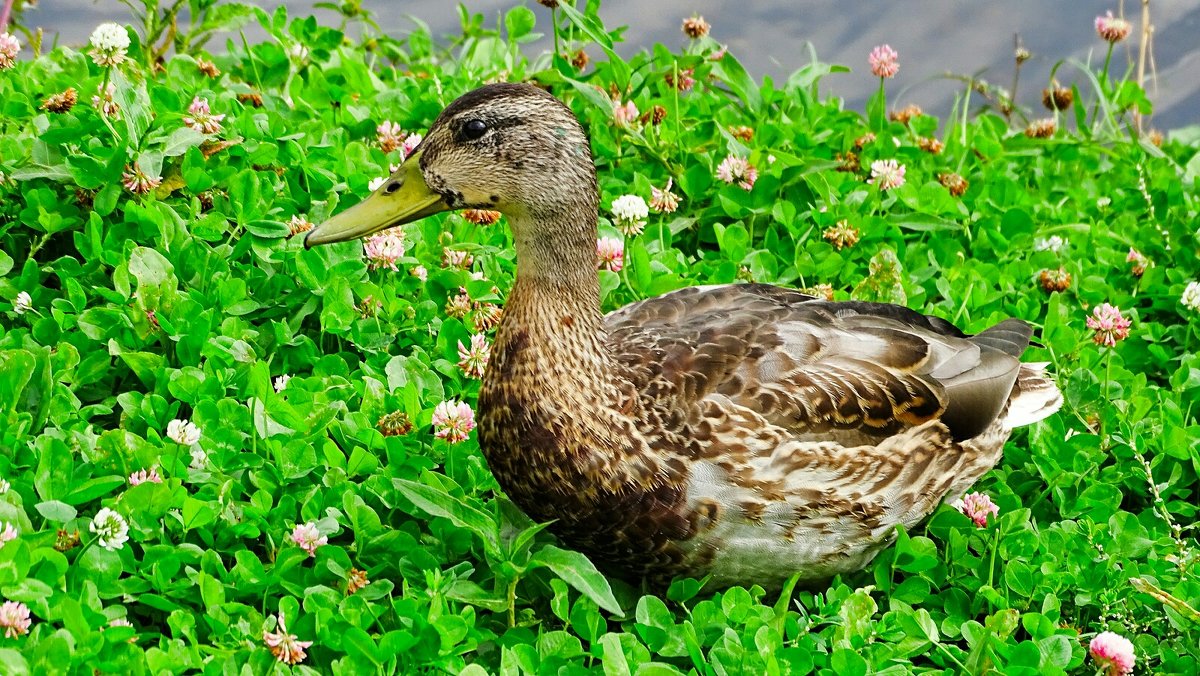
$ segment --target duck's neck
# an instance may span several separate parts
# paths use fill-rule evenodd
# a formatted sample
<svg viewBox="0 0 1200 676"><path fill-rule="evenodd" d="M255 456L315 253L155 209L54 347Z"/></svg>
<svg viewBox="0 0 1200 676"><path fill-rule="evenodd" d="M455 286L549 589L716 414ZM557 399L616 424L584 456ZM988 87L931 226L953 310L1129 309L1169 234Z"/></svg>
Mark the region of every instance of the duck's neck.
<svg viewBox="0 0 1200 676"><path fill-rule="evenodd" d="M580 223L538 221L537 237L522 237L526 230L510 216L518 257L517 279L509 295L479 396L479 437L482 450L503 489L535 519L569 518L550 507L571 504L569 519L581 518L595 508L597 486L614 494L625 494L623 487L632 482L635 470L658 476L646 458L631 466L626 459L634 453L636 433L628 414L633 396L622 382L609 348L599 304L599 286L595 263L595 209L590 220ZM552 493L559 502L544 502Z"/></svg>
<svg viewBox="0 0 1200 676"><path fill-rule="evenodd" d="M604 331L600 305L599 284L595 265L596 219L594 207L565 213L558 217L510 218L517 256L517 277L505 306L504 317L497 338L497 348L516 358L523 349L530 356L569 363L586 371L605 367ZM579 376L594 377L596 373L580 373Z"/></svg>

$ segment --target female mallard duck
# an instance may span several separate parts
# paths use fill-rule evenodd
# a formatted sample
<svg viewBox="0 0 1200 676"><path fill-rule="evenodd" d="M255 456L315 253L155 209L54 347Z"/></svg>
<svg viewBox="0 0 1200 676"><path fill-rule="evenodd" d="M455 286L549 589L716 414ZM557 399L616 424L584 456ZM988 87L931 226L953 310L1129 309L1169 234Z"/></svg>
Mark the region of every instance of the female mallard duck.
<svg viewBox="0 0 1200 676"><path fill-rule="evenodd" d="M443 111L415 151L374 194L308 233L306 246L353 239L450 209L495 209L507 215L518 255L517 274L496 337L478 401L480 445L501 487L532 519L553 520L557 535L612 572L654 580L711 574L718 584L778 584L795 572L811 582L863 567L892 540L896 526L913 527L948 497L957 497L997 462L1012 428L1045 418L1059 407L1062 396L1040 366L1018 362L1032 335L1027 323L1012 318L970 337L946 321L893 305L819 300L789 289L759 284L687 288L601 315L596 264L598 189L587 136L569 108L541 89L524 84L495 84L465 94Z"/></svg>

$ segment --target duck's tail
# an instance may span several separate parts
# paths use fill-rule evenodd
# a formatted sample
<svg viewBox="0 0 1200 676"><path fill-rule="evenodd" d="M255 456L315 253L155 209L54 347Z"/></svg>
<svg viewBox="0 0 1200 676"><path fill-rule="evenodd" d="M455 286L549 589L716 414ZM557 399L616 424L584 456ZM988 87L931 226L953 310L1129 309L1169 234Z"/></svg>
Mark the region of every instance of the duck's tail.
<svg viewBox="0 0 1200 676"><path fill-rule="evenodd" d="M1004 422L1004 427L1013 428L1034 423L1046 418L1058 410L1062 404L1062 394L1054 382L1046 372L1047 362L1040 363L1022 363L1009 400L1008 410Z"/></svg>

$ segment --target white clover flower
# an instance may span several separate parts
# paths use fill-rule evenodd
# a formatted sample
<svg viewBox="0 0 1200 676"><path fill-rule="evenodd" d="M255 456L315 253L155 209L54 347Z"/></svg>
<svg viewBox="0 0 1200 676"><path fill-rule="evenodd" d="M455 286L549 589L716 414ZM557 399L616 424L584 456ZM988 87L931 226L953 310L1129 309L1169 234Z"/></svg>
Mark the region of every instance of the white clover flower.
<svg viewBox="0 0 1200 676"><path fill-rule="evenodd" d="M1067 244L1067 241L1062 237L1058 235L1054 235L1047 238L1037 238L1034 242L1034 251L1050 251L1058 254Z"/></svg>
<svg viewBox="0 0 1200 676"><path fill-rule="evenodd" d="M715 172L717 178L729 184L737 184L746 191L750 191L758 178L758 169L745 158L737 155L729 155L719 164Z"/></svg>
<svg viewBox="0 0 1200 676"><path fill-rule="evenodd" d="M157 467L152 467L148 470L144 469L135 472L129 475L128 481L131 486L136 486L145 483L163 483L163 478L159 473Z"/></svg>
<svg viewBox="0 0 1200 676"><path fill-rule="evenodd" d="M382 186L387 179L387 177L378 177L370 180L368 184L368 189L372 192L376 191L380 187Z"/></svg>
<svg viewBox="0 0 1200 676"><path fill-rule="evenodd" d="M315 522L308 522L304 524L296 524L291 534L290 538L307 553L311 557L315 557L315 553L318 548L328 543L328 536L321 534Z"/></svg>
<svg viewBox="0 0 1200 676"><path fill-rule="evenodd" d="M116 120L121 119L121 106L113 99L116 92L115 84L110 82L106 85L98 85L97 92L98 93L91 98L92 106L104 117Z"/></svg>
<svg viewBox="0 0 1200 676"><path fill-rule="evenodd" d="M298 43L294 43L288 48L287 53L291 59L302 65L306 63L308 60L310 52L308 48L302 44Z"/></svg>
<svg viewBox="0 0 1200 676"><path fill-rule="evenodd" d="M4 521L2 530L0 528L0 546L19 537L19 529L15 528L13 525L6 521Z"/></svg>
<svg viewBox="0 0 1200 676"><path fill-rule="evenodd" d="M121 50L128 49L131 43L128 33L125 27L113 22L100 23L90 37L90 45L96 49L109 50Z"/></svg>
<svg viewBox="0 0 1200 676"><path fill-rule="evenodd" d="M277 618L277 624L278 632L263 631L263 640L272 654L279 662L290 665L294 665L304 661L307 657L306 650L312 645L313 641L299 641L297 635L289 633L286 628L284 615L281 611Z"/></svg>
<svg viewBox="0 0 1200 676"><path fill-rule="evenodd" d="M867 182L877 185L881 191L893 190L904 185L906 181L906 166L893 159L873 161L871 165L871 178Z"/></svg>
<svg viewBox="0 0 1200 676"><path fill-rule="evenodd" d="M226 116L225 114L213 114L206 98L195 96L188 109L188 115L182 118L186 126L205 134L216 134L222 131L222 122Z"/></svg>
<svg viewBox="0 0 1200 676"><path fill-rule="evenodd" d="M376 129L377 133L377 141L384 152L390 152L399 147L403 141L404 132L400 124L396 122L388 120L378 125Z"/></svg>
<svg viewBox="0 0 1200 676"><path fill-rule="evenodd" d="M649 206L641 196L627 194L614 199L611 205L611 210L614 218L616 227L623 233L627 235L636 235L641 233L645 226L646 220L649 214Z"/></svg>
<svg viewBox="0 0 1200 676"><path fill-rule="evenodd" d="M192 469L201 469L208 463L208 453L199 446L195 444L190 450L191 461L189 465Z"/></svg>
<svg viewBox="0 0 1200 676"><path fill-rule="evenodd" d="M5 479L0 479L0 495L7 493L11 487L9 482Z"/></svg>
<svg viewBox="0 0 1200 676"><path fill-rule="evenodd" d="M621 220L640 220L648 217L649 213L649 207L643 198L636 195L628 194L617 198L612 203L612 211L615 217Z"/></svg>
<svg viewBox="0 0 1200 676"><path fill-rule="evenodd" d="M401 145L401 151L402 157L407 158L423 140L423 135L419 133L412 133L406 137Z"/></svg>
<svg viewBox="0 0 1200 676"><path fill-rule="evenodd" d="M680 201L680 197L672 192L673 179L669 178L665 187L662 190L654 186L651 187L651 199L648 206L655 211L662 213L672 213L677 210Z"/></svg>
<svg viewBox="0 0 1200 676"><path fill-rule="evenodd" d="M1190 281L1181 296L1181 302L1184 306L1193 311L1200 311L1200 281Z"/></svg>
<svg viewBox="0 0 1200 676"><path fill-rule="evenodd" d="M96 515L89 526L89 530L98 536L98 544L107 550L114 551L121 549L128 538L128 523L120 514L108 508L103 508Z"/></svg>
<svg viewBox="0 0 1200 676"><path fill-rule="evenodd" d="M2 31L0 34L0 70L4 70L15 66L17 57L21 49L21 45L18 39L7 31Z"/></svg>
<svg viewBox="0 0 1200 676"><path fill-rule="evenodd" d="M32 300L30 294L25 291L20 291L17 295L13 303L13 311L20 316L32 308Z"/></svg>
<svg viewBox="0 0 1200 676"><path fill-rule="evenodd" d="M479 379L483 376L490 358L490 345L485 334L475 334L471 336L469 346L458 340L458 354L460 358L458 365L467 377Z"/></svg>
<svg viewBox="0 0 1200 676"><path fill-rule="evenodd" d="M277 393L281 392L286 386L288 382L291 378L291 376L287 374L283 374L274 378L273 384L274 388Z"/></svg>
<svg viewBox="0 0 1200 676"><path fill-rule="evenodd" d="M398 260L404 256L406 248L406 242L403 230L399 228L393 228L374 234L364 240L364 255L371 270L387 268L398 272Z"/></svg>
<svg viewBox="0 0 1200 676"><path fill-rule="evenodd" d="M14 638L28 633L32 622L28 606L22 602L6 601L0 607L0 629L3 629L5 638Z"/></svg>
<svg viewBox="0 0 1200 676"><path fill-rule="evenodd" d="M474 412L467 403L457 400L448 400L440 403L435 408L432 418L435 436L444 439L450 443L458 443L467 439L471 430L476 427Z"/></svg>
<svg viewBox="0 0 1200 676"><path fill-rule="evenodd" d="M91 49L89 53L97 65L103 67L115 66L125 61L127 51L131 43L126 27L107 21L96 28L90 38Z"/></svg>
<svg viewBox="0 0 1200 676"><path fill-rule="evenodd" d="M115 618L109 621L108 627L133 627L133 624L127 619L123 617Z"/></svg>
<svg viewBox="0 0 1200 676"><path fill-rule="evenodd" d="M201 434L201 429L189 421L176 419L171 421L168 425L166 434L169 438L178 443L187 446L193 445L199 441Z"/></svg>

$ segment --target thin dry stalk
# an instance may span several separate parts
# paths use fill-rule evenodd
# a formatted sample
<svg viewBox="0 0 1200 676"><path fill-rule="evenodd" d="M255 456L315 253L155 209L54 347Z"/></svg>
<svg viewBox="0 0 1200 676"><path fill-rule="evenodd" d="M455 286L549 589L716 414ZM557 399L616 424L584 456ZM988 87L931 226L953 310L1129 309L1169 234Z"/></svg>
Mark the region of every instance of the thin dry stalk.
<svg viewBox="0 0 1200 676"><path fill-rule="evenodd" d="M1145 71L1149 50L1149 45L1153 30L1150 20L1150 0L1141 0L1141 27L1137 73L1137 83L1145 92ZM1136 119L1139 135L1143 130L1143 115L1137 114Z"/></svg>
<svg viewBox="0 0 1200 676"><path fill-rule="evenodd" d="M1028 60L1031 56L1029 52L1023 45L1019 33L1014 33L1014 72L1012 86L1010 92L1012 106L1015 106L1015 102L1019 100L1018 92L1019 78L1021 68L1024 62ZM1011 106L1005 112L1006 117L1010 117L1012 110Z"/></svg>

